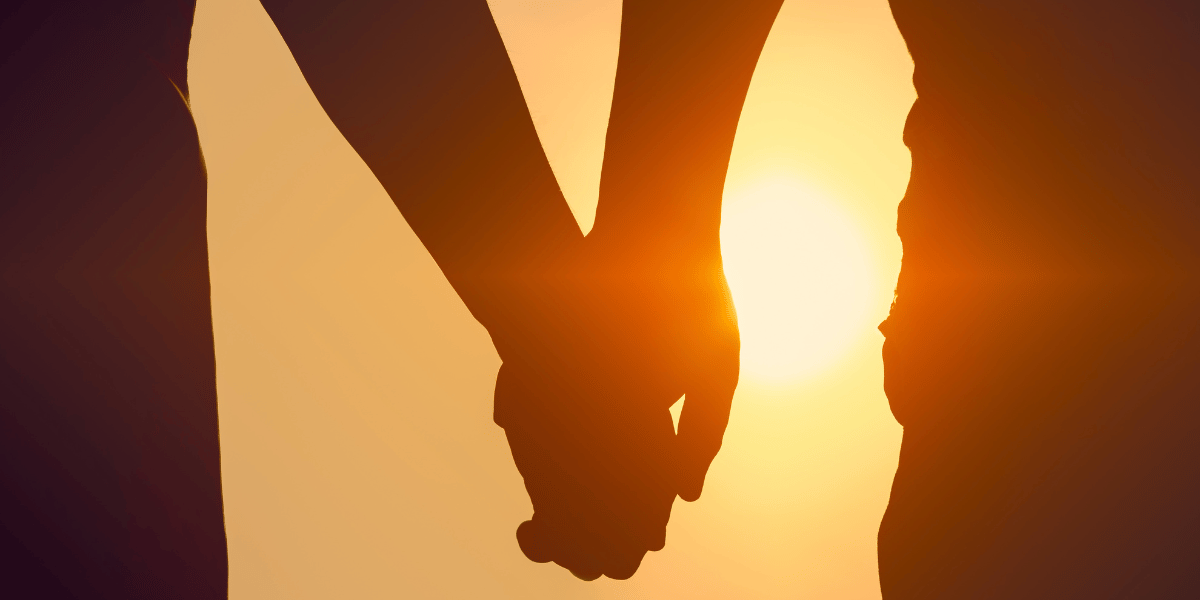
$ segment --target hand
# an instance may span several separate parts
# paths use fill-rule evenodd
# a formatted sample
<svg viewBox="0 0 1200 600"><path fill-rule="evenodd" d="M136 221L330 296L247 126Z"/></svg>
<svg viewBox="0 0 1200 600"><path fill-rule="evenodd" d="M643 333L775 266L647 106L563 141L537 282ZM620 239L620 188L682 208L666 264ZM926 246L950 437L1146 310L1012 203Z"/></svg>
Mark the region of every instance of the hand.
<svg viewBox="0 0 1200 600"><path fill-rule="evenodd" d="M675 434L667 411L633 410L605 402L614 399L604 391L568 396L568 392L505 363L497 381L497 400L537 403L539 407L508 422L506 432L515 462L523 476L534 508L533 518L517 529L518 542L528 558L538 562L555 561L582 579L591 580L603 574L621 580L633 575L646 551L661 549L665 542L665 527L676 492L671 469ZM560 405L544 406L543 400Z"/></svg>
<svg viewBox="0 0 1200 600"><path fill-rule="evenodd" d="M720 446L737 377L739 346L734 313L719 261L675 261L618 259L590 239L586 251L543 288L524 320L523 333L496 340L505 362L497 379L496 422L505 428L514 456L534 505L534 517L518 528L518 540L528 557L539 562L553 560L584 579L630 577L647 551L662 549L671 505L676 494L689 501L699 498L707 468ZM671 425L670 405L687 394L678 436Z"/></svg>

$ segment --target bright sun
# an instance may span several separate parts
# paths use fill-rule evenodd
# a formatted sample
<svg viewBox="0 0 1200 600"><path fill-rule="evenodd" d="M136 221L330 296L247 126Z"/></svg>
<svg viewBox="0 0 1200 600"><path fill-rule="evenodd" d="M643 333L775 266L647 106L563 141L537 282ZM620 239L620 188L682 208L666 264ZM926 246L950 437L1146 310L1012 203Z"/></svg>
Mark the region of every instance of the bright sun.
<svg viewBox="0 0 1200 600"><path fill-rule="evenodd" d="M868 317L873 270L868 249L852 219L834 203L789 179L764 180L734 191L725 198L721 234L725 268L736 306L742 342L742 378L766 384L785 385L806 379L833 365L857 340Z"/></svg>

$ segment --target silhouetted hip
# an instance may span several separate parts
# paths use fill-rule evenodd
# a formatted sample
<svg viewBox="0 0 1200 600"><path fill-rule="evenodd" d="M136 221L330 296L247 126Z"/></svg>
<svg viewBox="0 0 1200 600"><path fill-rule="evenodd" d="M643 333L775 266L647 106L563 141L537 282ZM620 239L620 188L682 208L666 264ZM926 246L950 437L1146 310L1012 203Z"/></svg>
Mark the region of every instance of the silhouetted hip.
<svg viewBox="0 0 1200 600"><path fill-rule="evenodd" d="M206 242L206 182L195 129L180 91L168 76L181 79L187 51L164 64L138 37L158 42L190 27L190 14L173 28L158 28L139 3L30 3L6 9L0 84L0 384L0 596L15 598L156 598L211 599L226 597L226 559L220 483L214 362Z"/></svg>

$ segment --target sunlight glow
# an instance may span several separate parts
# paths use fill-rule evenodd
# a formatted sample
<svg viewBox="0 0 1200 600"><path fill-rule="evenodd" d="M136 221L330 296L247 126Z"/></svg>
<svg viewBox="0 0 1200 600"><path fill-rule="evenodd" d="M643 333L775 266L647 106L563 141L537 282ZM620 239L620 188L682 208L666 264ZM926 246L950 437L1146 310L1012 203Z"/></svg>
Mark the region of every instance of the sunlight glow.
<svg viewBox="0 0 1200 600"><path fill-rule="evenodd" d="M742 342L742 379L775 386L797 383L832 367L868 327L873 271L868 249L853 219L829 199L794 180L777 178L762 180L732 192L726 196L721 233L724 264L737 309Z"/></svg>

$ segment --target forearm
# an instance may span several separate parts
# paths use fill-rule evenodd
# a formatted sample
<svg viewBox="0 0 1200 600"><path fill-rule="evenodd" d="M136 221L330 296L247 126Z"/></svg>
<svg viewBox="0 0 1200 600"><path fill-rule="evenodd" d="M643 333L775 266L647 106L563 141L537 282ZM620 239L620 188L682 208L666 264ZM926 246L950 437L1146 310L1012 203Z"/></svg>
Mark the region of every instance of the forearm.
<svg viewBox="0 0 1200 600"><path fill-rule="evenodd" d="M519 301L511 296L583 240L546 160L515 75L485 0L446 0L394 2L382 0L262 0L314 92L330 118L371 169L474 314L491 330Z"/></svg>
<svg viewBox="0 0 1200 600"><path fill-rule="evenodd" d="M756 62L782 0L625 0L619 61L606 145L599 205L592 235L606 245L637 257L719 257L721 195L738 120Z"/></svg>

